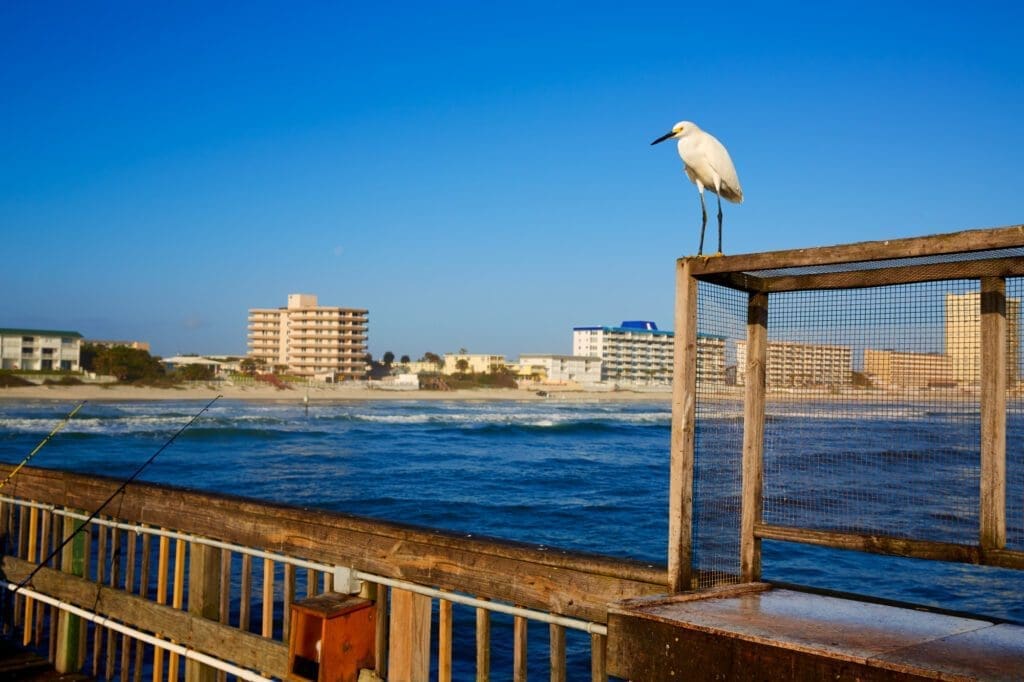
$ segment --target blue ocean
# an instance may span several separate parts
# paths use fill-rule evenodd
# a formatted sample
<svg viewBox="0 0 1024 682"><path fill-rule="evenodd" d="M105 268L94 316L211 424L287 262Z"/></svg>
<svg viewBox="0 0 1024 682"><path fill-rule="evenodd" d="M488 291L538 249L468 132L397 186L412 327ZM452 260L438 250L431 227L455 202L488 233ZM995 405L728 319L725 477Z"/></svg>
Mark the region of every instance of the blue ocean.
<svg viewBox="0 0 1024 682"><path fill-rule="evenodd" d="M327 403L218 401L142 474L143 480L489 536L662 563L666 563L670 421L670 404L657 401L575 402L552 399L535 402L394 400ZM799 406L783 405L768 418L767 439L785 451L784 439L795 430L819 449L818 462L833 463L834 471L801 467L797 460L766 462L766 484L784 493L772 498L782 506L765 510L768 522L806 522L800 515L835 511L787 509L785 490L806 491L833 479L853 488L880 489L878 461L898 469L898 486L920 481L920 495L902 510L870 509L880 498L867 499L863 513L885 528L886 519L899 512L899 532L912 534L946 526L951 541L972 542L977 515L977 487L970 479L978 432L926 405L879 413L869 407L840 423ZM764 542L765 579L852 592L1024 622L1024 574L1015 571L889 558L792 544ZM35 457L34 466L127 478L204 405L203 401L165 401L148 403L90 403ZM18 463L73 406L69 403L0 401L0 461ZM704 495L715 497L716 476L723 476L721 498L734 496L735 457L712 449L735 436L736 414L722 414L724 438L698 431L698 446L708 452L697 475ZM1020 470L1011 468L1009 536L1019 542L1023 539ZM456 609L456 640L468 653L469 662L455 662L459 679L472 679L472 623ZM570 638L570 657L579 677L586 677L586 640ZM711 523L698 530L700 546L731 548L735 537L707 537L719 532ZM494 679L504 679L508 655L495 632ZM1009 443L1024 442L1021 411L1011 412ZM974 497L963 504L950 504L966 473ZM547 627L530 631L531 646L546 647ZM856 423L858 448L854 452L843 432ZM908 419L928 420L928 428L907 428ZM539 652L536 675L544 676L544 656ZM698 508L698 523L709 513Z"/></svg>

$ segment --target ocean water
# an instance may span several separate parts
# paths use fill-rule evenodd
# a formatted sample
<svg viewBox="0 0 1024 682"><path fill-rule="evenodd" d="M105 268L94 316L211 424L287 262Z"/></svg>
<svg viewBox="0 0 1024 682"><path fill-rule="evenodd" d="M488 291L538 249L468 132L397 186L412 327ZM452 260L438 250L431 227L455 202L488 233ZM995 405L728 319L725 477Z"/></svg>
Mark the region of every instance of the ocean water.
<svg viewBox="0 0 1024 682"><path fill-rule="evenodd" d="M266 403L220 400L144 471L141 480L219 492L664 564L667 548L668 470L670 407L667 402L537 402L393 401L302 404L298 401ZM813 522L851 509L802 506L801 499L827 497L830 485L875 492L887 486L877 463L885 462L895 491L842 498L838 504L856 505L855 515L882 529L898 516L897 533L939 533L952 541L972 542L977 488L970 460L978 436L961 418L914 404L875 413L870 406L837 420L801 405L781 405L768 415L767 437L773 451L797 450L792 461L779 457L766 459L766 485L776 492L765 519L771 522ZM783 543L764 543L764 575L768 579L853 592L1024 622L1024 572L890 558ZM201 401L141 403L89 403L34 460L32 465L126 478L204 405ZM718 504L735 513L735 442L738 411L721 407L719 428L709 418L697 441L703 449L699 506L698 552L729 553L735 545L735 530L717 528L711 514ZM0 461L19 462L73 406L60 403L0 404ZM466 656L456 655L456 676L472 680L472 614L456 606L456 639ZM531 627L531 674L544 676L547 630ZM1020 498L1021 482L1010 483L1010 538L1024 540ZM571 635L569 641L570 666L585 678L587 640ZM511 657L496 636L493 663L497 680ZM1022 443L1024 429L1019 410L1011 413L1010 443ZM816 468L802 467L798 448L814 442ZM973 486L973 497L958 505L949 501ZM921 489L909 498L901 490L909 481ZM498 617L495 633L511 625ZM855 448L847 434L855 423ZM799 433L799 443L785 442Z"/></svg>

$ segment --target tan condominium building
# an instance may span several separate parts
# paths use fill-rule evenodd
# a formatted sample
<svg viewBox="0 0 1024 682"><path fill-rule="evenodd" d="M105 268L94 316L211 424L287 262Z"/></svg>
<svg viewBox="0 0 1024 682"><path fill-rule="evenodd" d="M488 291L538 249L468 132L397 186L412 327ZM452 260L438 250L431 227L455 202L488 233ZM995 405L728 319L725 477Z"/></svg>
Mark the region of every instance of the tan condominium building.
<svg viewBox="0 0 1024 682"><path fill-rule="evenodd" d="M852 349L844 346L782 341L769 341L767 347L766 384L770 387L830 387L852 384ZM744 385L747 360L747 341L737 341L737 385Z"/></svg>
<svg viewBox="0 0 1024 682"><path fill-rule="evenodd" d="M981 323L980 292L960 294L947 293L945 303L945 349L951 363L953 379L962 386L978 385L980 377L980 327ZM1007 381L1012 386L1019 380L1020 340L1020 299L1006 298L1007 373Z"/></svg>
<svg viewBox="0 0 1024 682"><path fill-rule="evenodd" d="M933 353L901 352L902 351L866 349L864 353L864 372L875 385L888 388L911 388L948 386L954 383L951 361L948 355Z"/></svg>
<svg viewBox="0 0 1024 682"><path fill-rule="evenodd" d="M320 306L316 294L290 294L284 308L250 308L248 319L248 356L259 364L269 367L280 367L295 375L329 380L363 378L366 372L368 310L362 309Z"/></svg>

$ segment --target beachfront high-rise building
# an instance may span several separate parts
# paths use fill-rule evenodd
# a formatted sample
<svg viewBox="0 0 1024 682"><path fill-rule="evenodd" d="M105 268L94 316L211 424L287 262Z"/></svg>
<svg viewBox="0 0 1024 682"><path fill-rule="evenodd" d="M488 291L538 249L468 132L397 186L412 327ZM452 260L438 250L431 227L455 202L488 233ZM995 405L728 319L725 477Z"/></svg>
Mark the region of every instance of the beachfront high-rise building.
<svg viewBox="0 0 1024 682"><path fill-rule="evenodd" d="M963 386L978 385L980 378L980 327L981 321L980 292L960 294L947 293L945 303L945 344L946 354L950 359L954 380ZM1006 298L1007 374L1007 380L1010 387L1017 382L1019 375L1020 332L1020 299Z"/></svg>
<svg viewBox="0 0 1024 682"><path fill-rule="evenodd" d="M852 352L850 347L835 345L814 344L782 341L768 341L767 349L766 384L773 387L828 387L852 384ZM747 359L747 341L737 341L737 385L744 385Z"/></svg>
<svg viewBox="0 0 1024 682"><path fill-rule="evenodd" d="M653 321L624 321L619 327L595 326L573 327L573 355L601 358L601 381L618 381L634 383L671 383L673 371L674 332L659 330ZM697 341L697 382L709 384L725 384L725 339L720 337L699 335Z"/></svg>
<svg viewBox="0 0 1024 682"><path fill-rule="evenodd" d="M69 331L0 328L0 369L15 370L49 371L53 370L80 371L80 351L82 336L79 332Z"/></svg>
<svg viewBox="0 0 1024 682"><path fill-rule="evenodd" d="M906 352L887 350L864 349L864 371L874 384L887 388L931 387L946 386L954 383L950 359L947 355L935 353Z"/></svg>
<svg viewBox="0 0 1024 682"><path fill-rule="evenodd" d="M248 356L260 364L272 367L284 367L289 372L301 376L332 380L362 378L366 373L367 333L368 311L364 309L319 306L316 294L290 294L284 308L250 308L248 319Z"/></svg>

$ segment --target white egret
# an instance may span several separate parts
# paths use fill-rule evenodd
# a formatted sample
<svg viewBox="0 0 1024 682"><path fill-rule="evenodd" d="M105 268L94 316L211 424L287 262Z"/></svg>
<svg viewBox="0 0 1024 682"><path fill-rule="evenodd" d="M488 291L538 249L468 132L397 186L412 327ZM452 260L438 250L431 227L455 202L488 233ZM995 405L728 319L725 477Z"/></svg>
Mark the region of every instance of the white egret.
<svg viewBox="0 0 1024 682"><path fill-rule="evenodd" d="M702 213L702 223L698 255L702 255L703 243L707 217L704 196L705 188L715 193L718 198L718 256L722 251L722 218L721 197L735 203L742 203L743 194L735 168L728 152L718 139L701 129L694 123L687 121L681 121L673 126L671 131L650 143L654 145L670 138L677 139L678 152L684 164L684 171L691 181L697 186L700 197Z"/></svg>

